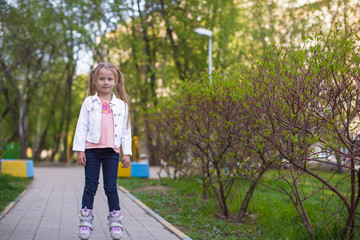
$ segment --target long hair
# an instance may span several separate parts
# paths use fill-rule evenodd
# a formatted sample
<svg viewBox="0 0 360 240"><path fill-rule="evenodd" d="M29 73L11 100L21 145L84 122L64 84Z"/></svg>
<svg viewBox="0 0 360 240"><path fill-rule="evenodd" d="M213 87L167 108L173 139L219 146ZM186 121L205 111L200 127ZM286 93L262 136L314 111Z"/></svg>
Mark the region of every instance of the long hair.
<svg viewBox="0 0 360 240"><path fill-rule="evenodd" d="M125 106L127 105L128 109L128 116L127 126L129 125L130 121L130 104L129 97L126 91L125 86L125 79L123 73L112 64L110 63L99 63L94 69L90 70L88 86L88 95L94 95L97 91L96 87L95 82L97 78L99 70L103 68L113 72L115 78L114 78L117 82L114 88L115 92L115 95L126 103Z"/></svg>

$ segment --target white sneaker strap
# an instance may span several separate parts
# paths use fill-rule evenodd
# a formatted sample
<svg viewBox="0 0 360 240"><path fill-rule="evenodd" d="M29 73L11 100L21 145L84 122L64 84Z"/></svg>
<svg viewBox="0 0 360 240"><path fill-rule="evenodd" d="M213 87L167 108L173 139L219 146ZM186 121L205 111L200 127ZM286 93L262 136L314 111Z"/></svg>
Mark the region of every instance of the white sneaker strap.
<svg viewBox="0 0 360 240"><path fill-rule="evenodd" d="M93 225L91 223L84 221L82 221L79 225L79 227L89 227L92 231L93 229Z"/></svg>
<svg viewBox="0 0 360 240"><path fill-rule="evenodd" d="M110 228L117 227L121 227L122 229L122 224L119 222L110 222L109 225Z"/></svg>
<svg viewBox="0 0 360 240"><path fill-rule="evenodd" d="M79 215L80 220L85 221L89 221L93 220L94 216L93 215L89 216L85 216Z"/></svg>
<svg viewBox="0 0 360 240"><path fill-rule="evenodd" d="M122 215L117 217L108 216L108 220L111 221L122 221L123 217Z"/></svg>

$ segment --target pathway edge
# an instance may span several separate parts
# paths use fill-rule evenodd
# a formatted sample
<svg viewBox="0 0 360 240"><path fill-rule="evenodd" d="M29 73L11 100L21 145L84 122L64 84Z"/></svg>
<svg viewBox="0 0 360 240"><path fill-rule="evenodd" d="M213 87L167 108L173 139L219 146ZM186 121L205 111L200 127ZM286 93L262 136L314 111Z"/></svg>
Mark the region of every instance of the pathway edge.
<svg viewBox="0 0 360 240"><path fill-rule="evenodd" d="M118 186L119 191L120 190L131 199L139 206L144 210L150 215L153 217L165 227L172 232L177 235L180 239L185 240L192 240L192 239L178 229L155 212L138 199L129 192L128 190L121 186Z"/></svg>
<svg viewBox="0 0 360 240"><path fill-rule="evenodd" d="M12 201L6 206L2 212L0 212L0 220L12 209L21 198L25 195L28 190L28 189L32 183L30 183L26 188L16 199Z"/></svg>

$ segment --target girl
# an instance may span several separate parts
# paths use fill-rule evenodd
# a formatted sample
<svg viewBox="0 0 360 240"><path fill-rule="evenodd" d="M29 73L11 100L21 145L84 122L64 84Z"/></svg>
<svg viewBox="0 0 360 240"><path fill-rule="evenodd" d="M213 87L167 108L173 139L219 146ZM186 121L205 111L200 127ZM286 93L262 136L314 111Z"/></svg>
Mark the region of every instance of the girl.
<svg viewBox="0 0 360 240"><path fill-rule="evenodd" d="M122 162L125 168L129 167L130 163L131 149L131 133L128 100L127 94L125 90L123 74L112 64L108 63L100 63L96 68L90 71L88 87L88 96L84 101L81 108L75 132L73 150L77 152L77 162L85 168L85 185L82 200L82 207L80 214L79 239L89 239L93 228L93 205L94 197L97 191L100 167L102 165L104 188L108 201L109 212L108 223L110 230L110 235L112 239L119 239L123 236L122 217L120 209L117 188L117 177L120 146L122 146L123 153ZM115 87L115 94L112 92Z"/></svg>

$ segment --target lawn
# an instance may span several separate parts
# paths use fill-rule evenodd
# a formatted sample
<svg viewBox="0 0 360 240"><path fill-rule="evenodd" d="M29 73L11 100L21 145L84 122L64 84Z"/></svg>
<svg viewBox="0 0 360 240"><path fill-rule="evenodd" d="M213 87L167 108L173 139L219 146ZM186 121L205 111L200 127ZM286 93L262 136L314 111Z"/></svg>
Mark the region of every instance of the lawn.
<svg viewBox="0 0 360 240"><path fill-rule="evenodd" d="M194 239L252 239L256 236L255 227L251 225L244 225L231 221L222 218L220 212L217 211L214 202L209 200L204 201L201 196L201 183L199 178L188 178L174 181L167 178L162 180L131 178L117 180L119 184L124 187L148 206L190 237Z"/></svg>
<svg viewBox="0 0 360 240"><path fill-rule="evenodd" d="M195 176L174 180L166 178L161 180L132 178L119 179L118 183L171 223L193 239L279 239L310 239L306 229L292 204L286 196L260 184L255 192L249 207L249 216L245 223L241 224L236 222L236 216L240 203L240 197L248 185L248 182L238 182L234 190L233 196L229 202L229 208L233 215L232 219L224 219L217 207L214 199L204 200L202 196L202 184L200 178ZM341 204L338 200L329 190L325 190L308 199L304 203L307 209L318 239L340 239L343 222L341 218L345 211L338 211ZM282 181L274 181L273 171L264 176L262 183L277 189L281 187L288 188ZM304 187L302 191L308 194L316 189L318 183L308 178L302 178ZM345 176L344 174L337 174L333 176L331 172L321 172L322 176L333 182L337 182ZM338 187L341 191L345 191L349 180L345 179L339 183ZM359 237L359 232L357 232L355 238Z"/></svg>
<svg viewBox="0 0 360 240"><path fill-rule="evenodd" d="M26 188L31 182L32 180L28 178L25 178L15 177L5 174L0 174L0 212L4 210L4 209L9 203L17 198Z"/></svg>

